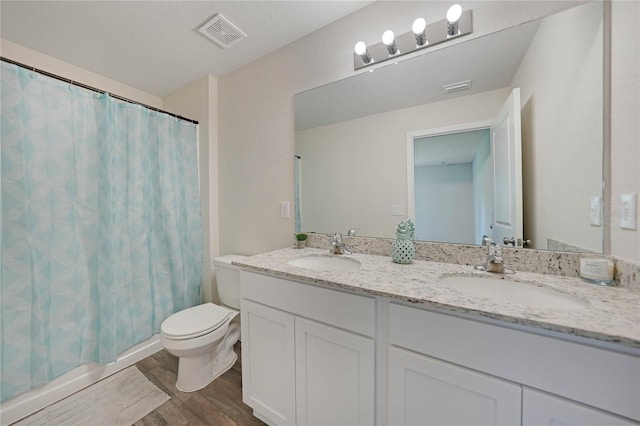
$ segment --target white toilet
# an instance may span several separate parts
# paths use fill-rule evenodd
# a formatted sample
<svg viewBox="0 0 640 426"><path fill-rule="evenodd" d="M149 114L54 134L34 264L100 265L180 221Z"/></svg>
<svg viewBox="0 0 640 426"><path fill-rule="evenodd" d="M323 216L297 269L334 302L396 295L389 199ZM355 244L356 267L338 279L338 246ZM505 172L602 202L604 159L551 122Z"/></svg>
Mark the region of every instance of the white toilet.
<svg viewBox="0 0 640 426"><path fill-rule="evenodd" d="M179 358L178 375L176 386L180 391L189 392L199 390L224 373L235 364L237 356L233 349L240 336L239 310L240 306L240 276L239 269L230 263L245 256L228 255L213 259L216 272L218 294L222 306L209 303L198 305L178 312L165 319L161 325L161 343L168 352Z"/></svg>

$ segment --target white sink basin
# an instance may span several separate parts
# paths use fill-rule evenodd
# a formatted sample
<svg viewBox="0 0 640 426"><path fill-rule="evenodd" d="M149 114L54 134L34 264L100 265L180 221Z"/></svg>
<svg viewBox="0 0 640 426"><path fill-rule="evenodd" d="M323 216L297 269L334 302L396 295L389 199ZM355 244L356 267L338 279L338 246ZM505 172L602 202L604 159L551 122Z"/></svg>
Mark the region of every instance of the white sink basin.
<svg viewBox="0 0 640 426"><path fill-rule="evenodd" d="M441 279L441 284L460 291L470 296L488 298L498 301L507 302L528 307L548 309L581 309L586 306L582 301L569 295L547 288L513 281L507 278L470 276L449 276Z"/></svg>
<svg viewBox="0 0 640 426"><path fill-rule="evenodd" d="M312 255L298 258L289 261L288 264L294 266L306 269L321 271L334 271L359 269L362 264L360 262L352 258L326 255Z"/></svg>

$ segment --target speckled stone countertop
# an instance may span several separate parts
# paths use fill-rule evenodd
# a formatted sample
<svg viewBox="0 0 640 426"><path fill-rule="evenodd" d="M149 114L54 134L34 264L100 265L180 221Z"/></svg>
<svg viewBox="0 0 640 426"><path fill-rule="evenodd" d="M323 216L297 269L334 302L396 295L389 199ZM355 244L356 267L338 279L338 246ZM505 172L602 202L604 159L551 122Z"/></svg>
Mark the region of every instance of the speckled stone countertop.
<svg viewBox="0 0 640 426"><path fill-rule="evenodd" d="M640 348L640 296L624 288L593 285L574 277L565 277L525 272L518 272L504 277L526 285L542 286L572 296L585 304L584 308L557 309L539 308L465 294L464 291L448 287L441 280L450 275L497 277L501 275L475 271L471 266L416 260L412 264L404 265L393 263L390 257L355 253L345 257L362 263L359 269L331 271L319 271L288 265L289 260L309 256L330 256L326 250L312 248L300 249L287 248L236 260L233 264L249 270L291 279L306 283L393 298L449 311L465 313L528 326L571 334L591 339L618 344L632 348Z"/></svg>

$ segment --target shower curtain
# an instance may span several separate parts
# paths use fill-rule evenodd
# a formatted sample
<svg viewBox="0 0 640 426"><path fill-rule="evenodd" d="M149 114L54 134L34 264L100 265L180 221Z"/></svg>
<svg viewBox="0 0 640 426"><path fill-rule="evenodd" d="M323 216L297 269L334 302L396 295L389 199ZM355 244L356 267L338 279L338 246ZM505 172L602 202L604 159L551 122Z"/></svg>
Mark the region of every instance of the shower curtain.
<svg viewBox="0 0 640 426"><path fill-rule="evenodd" d="M67 84L3 61L1 65L1 130L0 255L2 268L0 278L0 400L5 400L51 380L80 365L92 362L110 362L127 349L159 332L161 322L172 313L199 303L203 258L197 159L197 128L192 123Z"/></svg>

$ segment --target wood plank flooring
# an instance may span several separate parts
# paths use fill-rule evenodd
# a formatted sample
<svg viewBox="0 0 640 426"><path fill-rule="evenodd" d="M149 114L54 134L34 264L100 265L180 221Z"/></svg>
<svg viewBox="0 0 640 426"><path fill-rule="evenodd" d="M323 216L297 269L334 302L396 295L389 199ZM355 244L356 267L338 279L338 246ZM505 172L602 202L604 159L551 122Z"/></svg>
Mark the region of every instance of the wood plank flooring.
<svg viewBox="0 0 640 426"><path fill-rule="evenodd" d="M185 425L256 426L265 424L253 417L251 408L242 403L241 361L241 349L239 341L235 348L239 358L231 369L204 388L198 391L185 393L177 390L175 386L178 366L178 358L163 350L137 363L138 369L153 383L169 395L171 399L137 422L134 426Z"/></svg>

